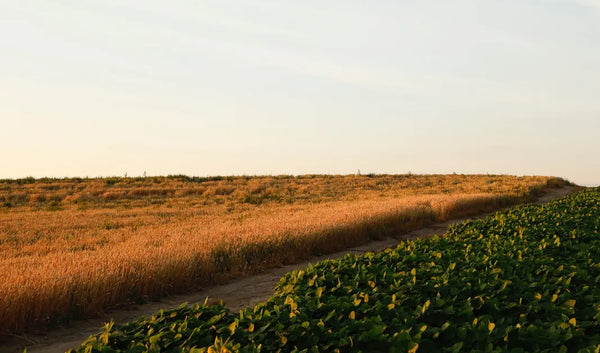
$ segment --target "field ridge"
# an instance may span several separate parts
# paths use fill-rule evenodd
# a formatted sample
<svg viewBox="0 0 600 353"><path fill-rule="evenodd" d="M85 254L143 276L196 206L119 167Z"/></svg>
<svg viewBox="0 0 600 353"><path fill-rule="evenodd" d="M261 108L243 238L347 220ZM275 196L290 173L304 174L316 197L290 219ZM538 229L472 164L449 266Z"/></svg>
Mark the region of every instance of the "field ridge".
<svg viewBox="0 0 600 353"><path fill-rule="evenodd" d="M130 321L141 314L150 314L162 307L173 307L182 302L201 302L207 297L224 300L233 311L267 298L270 294L277 279L290 270L306 266L307 262L304 263L270 270L263 274L239 280L235 280L229 284L214 287L189 295L168 297L157 303L153 302L137 307L133 310L125 310L113 311L106 319L110 317L117 318L118 322ZM17 339L21 344L12 343L13 351L17 353L18 347L29 346L29 352L47 353L63 351L78 344L90 334L94 333L101 324L101 320L87 320L89 321L76 323L77 330L67 328L52 332L47 336L26 336L33 340L40 340L34 344L23 344L26 338ZM375 251L395 245L400 240L393 238L373 242L365 246L358 247L330 255L310 258L312 263L323 259L342 256L348 252L361 253L367 251ZM402 238L409 237L419 237L442 233L446 226L454 222L435 222L427 228L418 230L404 235ZM571 192L576 188L572 187L563 187L561 188L549 189L545 195L539 198L537 202L545 202ZM248 295L243 298L232 299L226 295L240 289Z"/></svg>

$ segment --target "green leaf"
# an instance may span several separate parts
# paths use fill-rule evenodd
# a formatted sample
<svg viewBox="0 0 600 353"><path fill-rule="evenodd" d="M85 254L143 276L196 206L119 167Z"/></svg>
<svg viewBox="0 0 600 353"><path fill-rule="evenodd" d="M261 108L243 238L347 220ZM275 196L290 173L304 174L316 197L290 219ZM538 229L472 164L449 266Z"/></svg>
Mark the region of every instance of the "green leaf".
<svg viewBox="0 0 600 353"><path fill-rule="evenodd" d="M450 347L450 351L453 353L459 353L463 345L463 342L458 342L456 343Z"/></svg>

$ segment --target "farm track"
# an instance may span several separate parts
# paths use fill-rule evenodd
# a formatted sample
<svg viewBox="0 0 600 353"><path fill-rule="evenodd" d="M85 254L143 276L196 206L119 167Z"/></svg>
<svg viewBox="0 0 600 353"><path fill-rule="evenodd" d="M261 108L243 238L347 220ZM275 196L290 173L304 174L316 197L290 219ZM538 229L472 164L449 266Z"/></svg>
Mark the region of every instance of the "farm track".
<svg viewBox="0 0 600 353"><path fill-rule="evenodd" d="M98 332L100 327L107 321L111 319L118 323L124 323L134 320L143 315L149 316L161 309L173 308L184 302L191 303L202 303L208 298L210 304L221 300L233 311L267 300L272 293L275 285L280 278L288 272L306 267L310 263L315 263L323 260L340 258L349 253L358 254L369 252L377 252L397 245L401 240L430 237L437 234L443 234L450 225L473 217L465 218L433 223L427 227L380 241L373 242L334 253L321 256L315 256L306 262L270 269L256 275L240 279L233 279L227 284L214 286L192 293L167 297L158 302L151 302L144 304L106 312L102 318L75 321L70 326L53 330L43 335L30 335L16 336L0 349L1 353L21 353L26 348L28 353L59 353L78 346L89 336ZM556 189L550 189L533 203L539 204L545 203L573 192L580 188L568 186ZM477 216L483 217L488 213Z"/></svg>

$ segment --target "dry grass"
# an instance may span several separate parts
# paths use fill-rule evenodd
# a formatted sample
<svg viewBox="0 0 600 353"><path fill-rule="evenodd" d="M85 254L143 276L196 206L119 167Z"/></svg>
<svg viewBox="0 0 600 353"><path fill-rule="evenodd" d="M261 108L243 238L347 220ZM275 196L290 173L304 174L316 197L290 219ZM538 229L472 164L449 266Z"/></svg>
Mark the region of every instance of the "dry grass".
<svg viewBox="0 0 600 353"><path fill-rule="evenodd" d="M536 177L440 175L425 176L385 175L381 176L336 176L200 178L174 177L87 179L10 180L0 181L0 245L0 273L4 274L0 286L0 333L20 332L28 328L43 328L52 323L75 317L93 315L113 305L158 296L220 281L226 275L251 273L270 266L302 260L316 252L330 252L419 227L430 221L477 213L524 200L550 186L560 186L564 181L554 178Z"/></svg>

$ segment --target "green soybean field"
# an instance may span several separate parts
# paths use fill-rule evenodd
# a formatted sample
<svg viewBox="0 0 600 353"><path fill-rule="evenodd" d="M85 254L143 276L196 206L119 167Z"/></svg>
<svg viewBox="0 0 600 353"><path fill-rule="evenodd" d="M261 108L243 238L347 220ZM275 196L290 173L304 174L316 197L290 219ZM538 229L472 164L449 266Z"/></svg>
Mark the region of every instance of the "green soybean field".
<svg viewBox="0 0 600 353"><path fill-rule="evenodd" d="M123 325L109 323L99 335L92 336L73 352L81 353L104 352L451 352L600 352L600 188L584 190L544 205L525 205L498 212L483 219L468 221L455 225L445 234L428 239L404 241L396 248L360 256L348 255L342 259L325 261L302 270L289 273L280 280L268 301L234 314L223 305L186 305Z"/></svg>

